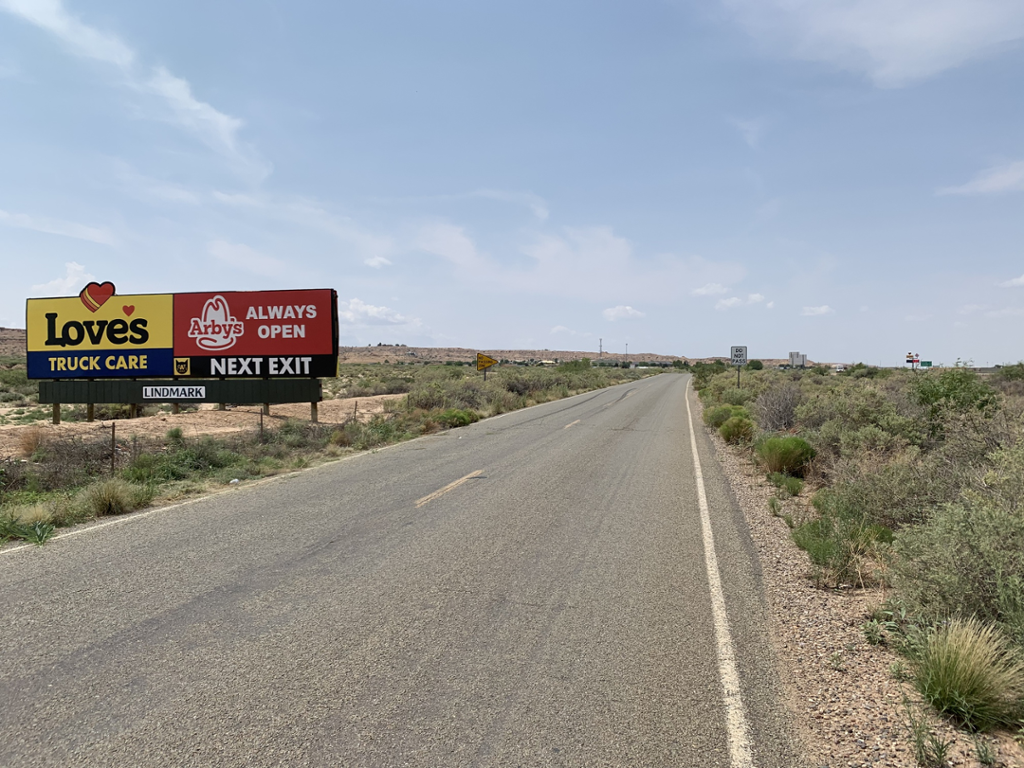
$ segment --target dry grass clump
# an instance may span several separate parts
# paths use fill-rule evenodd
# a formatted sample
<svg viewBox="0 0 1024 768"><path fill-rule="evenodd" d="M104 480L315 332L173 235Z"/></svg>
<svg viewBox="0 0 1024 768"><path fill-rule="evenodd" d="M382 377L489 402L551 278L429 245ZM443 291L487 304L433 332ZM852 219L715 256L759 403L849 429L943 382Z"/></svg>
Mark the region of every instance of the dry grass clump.
<svg viewBox="0 0 1024 768"><path fill-rule="evenodd" d="M22 456L27 458L34 456L42 444L42 431L37 427L32 427L21 432L19 439L19 446Z"/></svg>
<svg viewBox="0 0 1024 768"><path fill-rule="evenodd" d="M967 727L977 730L988 730L995 727L1016 725L1024 710L1024 662L1004 636L992 625L971 618L953 620L930 636L916 661L915 682L922 695L939 711L950 716Z"/></svg>
<svg viewBox="0 0 1024 768"><path fill-rule="evenodd" d="M97 482L84 488L76 498L77 505L84 511L94 516L100 516L122 514L141 508L152 500L153 492L149 488L131 484L118 478L112 478Z"/></svg>

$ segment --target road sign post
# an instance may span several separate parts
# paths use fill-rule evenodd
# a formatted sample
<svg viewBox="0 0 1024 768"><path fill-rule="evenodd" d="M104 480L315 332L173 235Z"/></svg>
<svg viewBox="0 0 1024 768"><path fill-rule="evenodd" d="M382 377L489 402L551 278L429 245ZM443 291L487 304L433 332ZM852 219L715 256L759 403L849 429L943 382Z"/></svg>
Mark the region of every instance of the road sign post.
<svg viewBox="0 0 1024 768"><path fill-rule="evenodd" d="M737 388L740 388L740 373L742 366L746 365L747 361L747 346L731 346L731 364L736 366L737 370Z"/></svg>
<svg viewBox="0 0 1024 768"><path fill-rule="evenodd" d="M483 372L484 376L484 381L486 381L486 374L488 368L498 363L498 361L488 356L478 352L477 357L477 370Z"/></svg>

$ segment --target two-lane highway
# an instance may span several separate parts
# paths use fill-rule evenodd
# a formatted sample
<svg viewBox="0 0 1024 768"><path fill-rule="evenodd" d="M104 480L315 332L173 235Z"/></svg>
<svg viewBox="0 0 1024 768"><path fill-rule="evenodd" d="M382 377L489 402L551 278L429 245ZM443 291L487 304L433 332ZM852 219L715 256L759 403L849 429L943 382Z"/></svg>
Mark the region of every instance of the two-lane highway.
<svg viewBox="0 0 1024 768"><path fill-rule="evenodd" d="M0 550L0 581L5 603L0 631L0 766L704 766L718 768L799 766L774 676L755 555L703 430L690 434L687 375L669 374L521 411L308 471L58 538L45 547Z"/></svg>

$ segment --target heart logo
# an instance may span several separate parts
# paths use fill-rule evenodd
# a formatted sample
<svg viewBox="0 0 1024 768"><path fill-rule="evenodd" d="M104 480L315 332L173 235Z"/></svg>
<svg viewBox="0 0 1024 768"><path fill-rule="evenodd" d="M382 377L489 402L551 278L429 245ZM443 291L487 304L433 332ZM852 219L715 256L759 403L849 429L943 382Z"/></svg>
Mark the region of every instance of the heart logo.
<svg viewBox="0 0 1024 768"><path fill-rule="evenodd" d="M115 292L115 288L114 284L110 282L106 282L99 284L95 282L91 282L80 292L79 296L84 305L92 312L96 312Z"/></svg>
<svg viewBox="0 0 1024 768"><path fill-rule="evenodd" d="M135 305L126 305L121 308L126 316L131 316L135 309Z"/></svg>

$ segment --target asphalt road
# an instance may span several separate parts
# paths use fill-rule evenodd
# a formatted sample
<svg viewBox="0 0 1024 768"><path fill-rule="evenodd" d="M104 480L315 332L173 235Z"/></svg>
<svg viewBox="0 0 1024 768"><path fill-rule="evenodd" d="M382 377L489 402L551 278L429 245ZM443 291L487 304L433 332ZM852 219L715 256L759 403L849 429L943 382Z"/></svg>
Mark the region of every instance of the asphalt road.
<svg viewBox="0 0 1024 768"><path fill-rule="evenodd" d="M463 428L56 539L44 547L0 551L0 766L602 766L739 768L731 753L685 397L688 375L668 374L487 420ZM696 433L750 750L758 768L801 766L779 699L766 630L756 557L702 427Z"/></svg>

